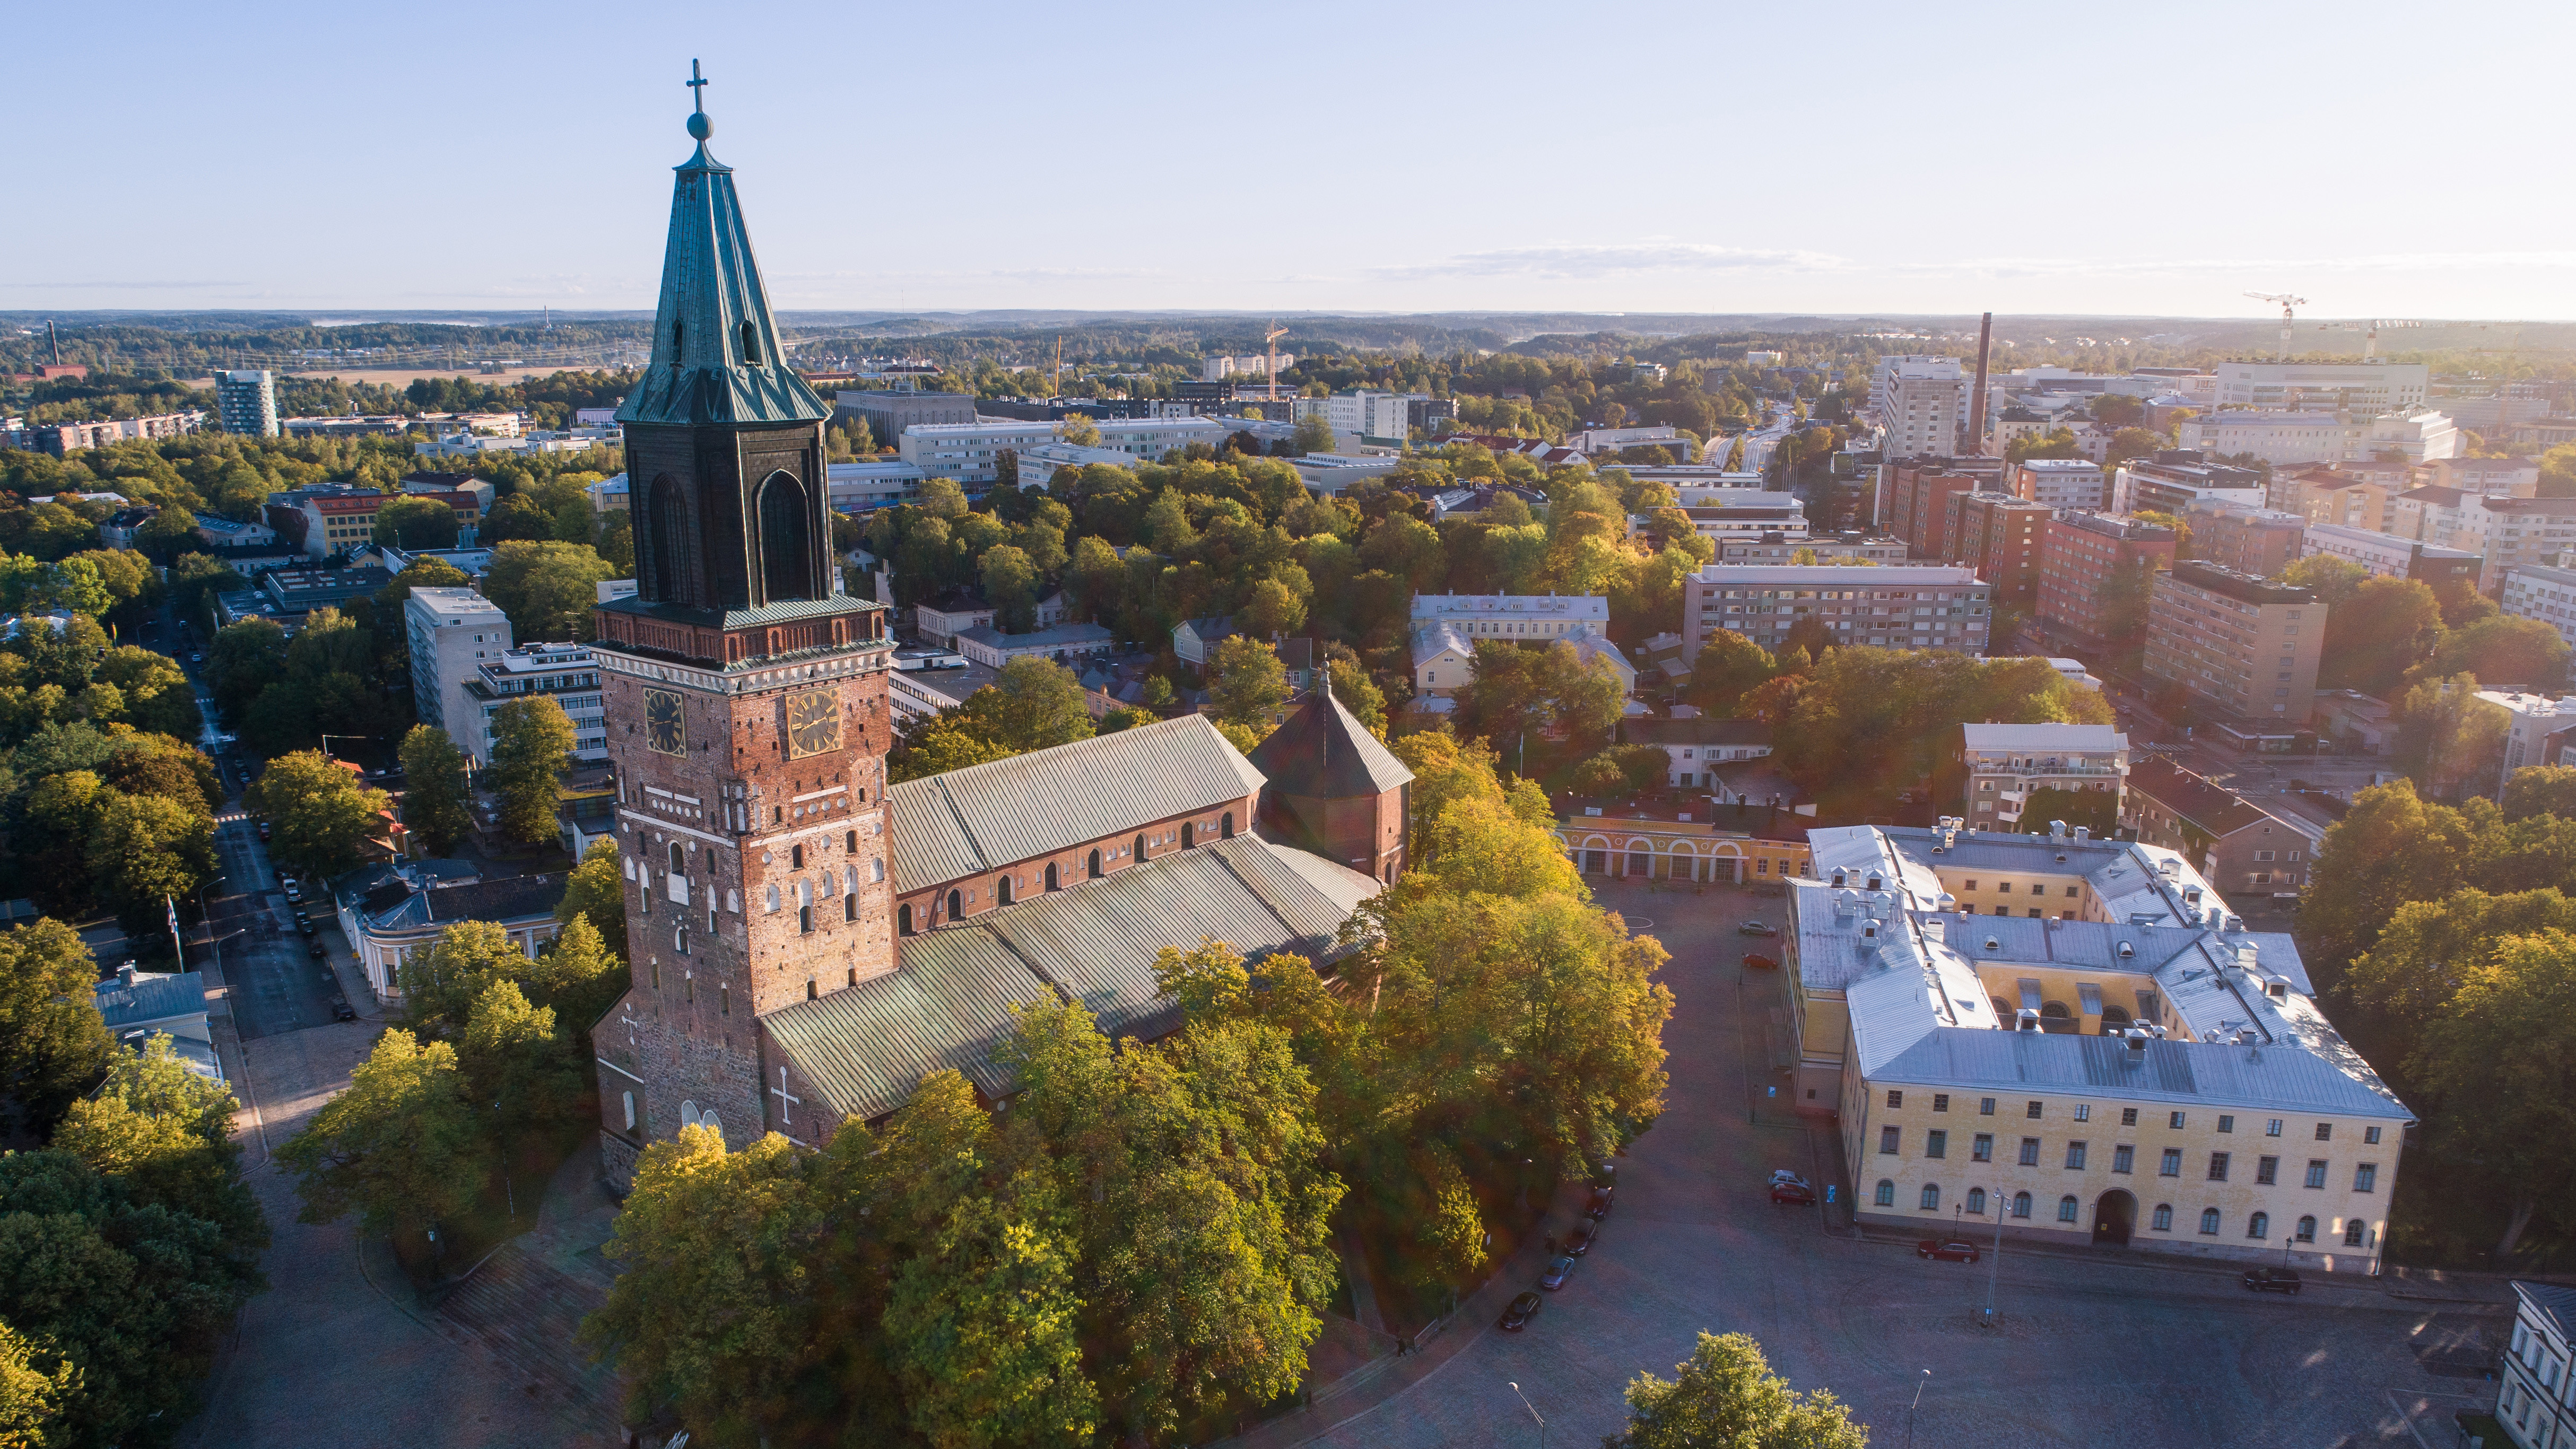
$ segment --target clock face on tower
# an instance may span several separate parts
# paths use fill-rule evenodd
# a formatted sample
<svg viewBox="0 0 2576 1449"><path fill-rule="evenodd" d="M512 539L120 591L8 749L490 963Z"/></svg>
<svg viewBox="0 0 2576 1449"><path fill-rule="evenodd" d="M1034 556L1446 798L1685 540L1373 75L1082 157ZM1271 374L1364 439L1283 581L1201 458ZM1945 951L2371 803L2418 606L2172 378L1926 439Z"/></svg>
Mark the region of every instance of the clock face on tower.
<svg viewBox="0 0 2576 1449"><path fill-rule="evenodd" d="M792 694L786 697L788 754L790 758L802 758L839 749L842 738L842 719L836 691L826 688Z"/></svg>
<svg viewBox="0 0 2576 1449"><path fill-rule="evenodd" d="M648 745L654 751L675 755L685 753L685 716L681 696L675 692L648 688L644 693L644 710Z"/></svg>

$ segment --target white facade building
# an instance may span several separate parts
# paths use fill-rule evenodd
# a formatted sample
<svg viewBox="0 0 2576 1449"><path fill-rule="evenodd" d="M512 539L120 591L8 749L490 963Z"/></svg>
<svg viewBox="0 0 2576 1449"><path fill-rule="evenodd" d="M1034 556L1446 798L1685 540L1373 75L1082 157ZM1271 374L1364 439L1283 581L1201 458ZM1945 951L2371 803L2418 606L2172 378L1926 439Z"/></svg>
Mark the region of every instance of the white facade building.
<svg viewBox="0 0 2576 1449"><path fill-rule="evenodd" d="M1301 422L1310 415L1322 414L1338 439L1347 438L1400 443L1410 438L1411 404L1418 399L1428 401L1427 395L1361 390L1323 398L1303 398L1293 401L1293 420Z"/></svg>
<svg viewBox="0 0 2576 1449"><path fill-rule="evenodd" d="M2516 1449L2555 1449L2576 1443L2576 1288L2518 1280L2511 1282L2517 1301L2517 1317L2503 1368L2495 1415Z"/></svg>
<svg viewBox="0 0 2576 1449"><path fill-rule="evenodd" d="M976 488L987 487L996 480L1002 455L1058 441L1060 426L1052 422L1005 419L979 419L974 423L917 425L906 430L897 441L899 460L921 471L924 477L945 477Z"/></svg>
<svg viewBox="0 0 2576 1449"><path fill-rule="evenodd" d="M487 749L482 729L480 703L471 691L485 662L502 660L514 645L509 619L498 607L470 588L414 587L405 603L405 625L412 672L415 709L420 721L444 729L459 749L482 759Z"/></svg>
<svg viewBox="0 0 2576 1449"><path fill-rule="evenodd" d="M1489 637L1533 641L1565 638L1584 631L1606 633L1609 617L1609 602L1605 597L1565 595L1419 595L1413 598L1409 621L1416 626L1433 621L1448 621L1470 640Z"/></svg>
<svg viewBox="0 0 2576 1449"><path fill-rule="evenodd" d="M2576 646L2576 570L2552 566L2522 566L2512 569L2504 575L2500 606L2503 613L2517 617L2535 619L2551 627L2572 646Z"/></svg>
<svg viewBox="0 0 2576 1449"><path fill-rule="evenodd" d="M1669 425L1589 429L1567 437L1565 445L1585 453L1614 455L1624 448L1656 446L1674 450L1677 464L1690 465L1701 450L1701 446Z"/></svg>
<svg viewBox="0 0 2576 1449"><path fill-rule="evenodd" d="M2383 454L2399 454L2412 464L2452 459L2459 451L2459 432L2447 415L2430 409L2407 409L2371 416L2316 412L2233 411L2185 419L2178 430L2182 447L2202 449L2215 456L2253 455L2275 465L2369 461Z"/></svg>
<svg viewBox="0 0 2576 1449"><path fill-rule="evenodd" d="M494 741L493 718L506 703L533 697L553 697L571 721L575 734L573 758L589 762L605 762L609 754L599 667L589 647L576 643L540 644L509 647L498 658L480 664L466 687L480 720L475 742L455 741L477 760L489 761Z"/></svg>
<svg viewBox="0 0 2576 1449"><path fill-rule="evenodd" d="M899 461L882 459L827 464L827 482L831 507L839 512L866 513L918 500L920 486L927 476L920 467Z"/></svg>
<svg viewBox="0 0 2576 1449"><path fill-rule="evenodd" d="M2085 459L2030 459L2014 467L2012 474L2013 494L2057 507L2099 512L2108 500L2108 480L2100 463Z"/></svg>
<svg viewBox="0 0 2576 1449"><path fill-rule="evenodd" d="M2341 558L2361 566L2374 575L2401 579L2409 577L2420 545L2411 540L2391 534L2346 525L2309 522L2302 530L2300 552L2302 558L2325 554Z"/></svg>
<svg viewBox="0 0 2576 1449"><path fill-rule="evenodd" d="M1909 355L1881 358L1873 378L1871 406L1885 432L1882 446L1889 457L1928 455L1948 456L1956 452L1967 418L1969 380L1958 358Z"/></svg>
<svg viewBox="0 0 2576 1449"><path fill-rule="evenodd" d="M2320 407L2369 415L2423 406L2428 396L2429 370L2425 365L2382 363L2327 363L2234 361L2216 366L2216 405L2221 408L2295 409Z"/></svg>

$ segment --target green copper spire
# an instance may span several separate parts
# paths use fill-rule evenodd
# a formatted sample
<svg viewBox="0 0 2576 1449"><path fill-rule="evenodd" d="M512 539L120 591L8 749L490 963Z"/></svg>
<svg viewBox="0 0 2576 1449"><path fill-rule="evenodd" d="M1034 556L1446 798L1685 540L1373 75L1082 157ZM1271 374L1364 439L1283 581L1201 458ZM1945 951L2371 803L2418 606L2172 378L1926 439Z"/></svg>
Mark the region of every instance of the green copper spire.
<svg viewBox="0 0 2576 1449"><path fill-rule="evenodd" d="M617 413L620 423L700 425L818 422L828 418L832 410L787 364L729 169L711 157L705 144L713 129L703 107L703 79L694 60L690 85L698 101L686 129L698 143L693 157L675 169L677 174L650 364Z"/></svg>

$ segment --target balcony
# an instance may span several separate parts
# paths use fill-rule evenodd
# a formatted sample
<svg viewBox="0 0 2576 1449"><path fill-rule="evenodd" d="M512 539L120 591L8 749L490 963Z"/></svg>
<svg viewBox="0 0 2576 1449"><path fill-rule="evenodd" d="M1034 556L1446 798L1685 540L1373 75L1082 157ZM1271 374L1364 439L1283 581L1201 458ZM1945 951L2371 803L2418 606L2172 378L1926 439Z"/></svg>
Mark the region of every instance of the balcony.
<svg viewBox="0 0 2576 1449"><path fill-rule="evenodd" d="M2001 776L2034 777L2081 776L2114 778L2125 775L2127 767L2101 762L2075 760L2058 763L2024 765L1972 764L1968 773L1978 777Z"/></svg>

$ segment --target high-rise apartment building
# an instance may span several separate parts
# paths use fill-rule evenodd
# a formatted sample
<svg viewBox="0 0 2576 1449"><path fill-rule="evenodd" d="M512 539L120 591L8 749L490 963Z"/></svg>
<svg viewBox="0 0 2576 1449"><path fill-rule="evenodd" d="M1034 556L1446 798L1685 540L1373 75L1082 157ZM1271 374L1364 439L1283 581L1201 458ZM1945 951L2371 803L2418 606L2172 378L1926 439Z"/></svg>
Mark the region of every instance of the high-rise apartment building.
<svg viewBox="0 0 2576 1449"><path fill-rule="evenodd" d="M1942 557L1948 516L1949 495L1981 489L2005 493L2004 464L2000 458L1916 456L1899 459L1883 467L1881 488L1886 501L1888 532L1905 540L1915 557L1936 559Z"/></svg>
<svg viewBox="0 0 2576 1449"><path fill-rule="evenodd" d="M2371 415L2423 405L2427 398L2429 368L2415 364L2232 361L2219 364L2215 370L2218 408L2342 410Z"/></svg>
<svg viewBox="0 0 2576 1449"><path fill-rule="evenodd" d="M2095 512L2060 511L2044 525L2040 576L2037 593L2037 615L2045 622L2069 630L2088 641L2102 641L2135 628L2136 619L2119 616L2123 610L2134 610L2145 593L2127 591L2122 579L2173 566L2178 538L2173 529L2134 519Z"/></svg>
<svg viewBox="0 0 2576 1449"><path fill-rule="evenodd" d="M2517 567L2504 575L2500 605L2506 615L2539 620L2556 631L2562 639L2576 646L2576 570L2546 565Z"/></svg>
<svg viewBox="0 0 2576 1449"><path fill-rule="evenodd" d="M1889 455L1950 454L1958 451L1965 436L1970 381L1957 357L1904 355L1882 358L1873 377L1871 405L1885 430L1884 446Z"/></svg>
<svg viewBox="0 0 2576 1449"><path fill-rule="evenodd" d="M446 730L456 747L480 759L487 751L481 703L474 693L484 663L505 661L513 648L512 626L502 610L471 588L453 587L414 587L405 602L404 615L416 713L421 722Z"/></svg>
<svg viewBox="0 0 2576 1449"><path fill-rule="evenodd" d="M2303 726L2311 715L2327 610L2313 593L2189 559L2154 577L2150 598L2143 667L2150 677L2182 687L2238 721L2260 727Z"/></svg>
<svg viewBox="0 0 2576 1449"><path fill-rule="evenodd" d="M1983 490L1954 494L1947 499L1950 515L1945 528L1945 561L1970 568L1992 588L1995 602L2027 605L2034 600L2038 581L2044 526L2055 511L2046 503Z"/></svg>
<svg viewBox="0 0 2576 1449"><path fill-rule="evenodd" d="M216 373L218 414L226 432L241 436L271 437L279 435L280 427L272 373L266 370L232 370Z"/></svg>

